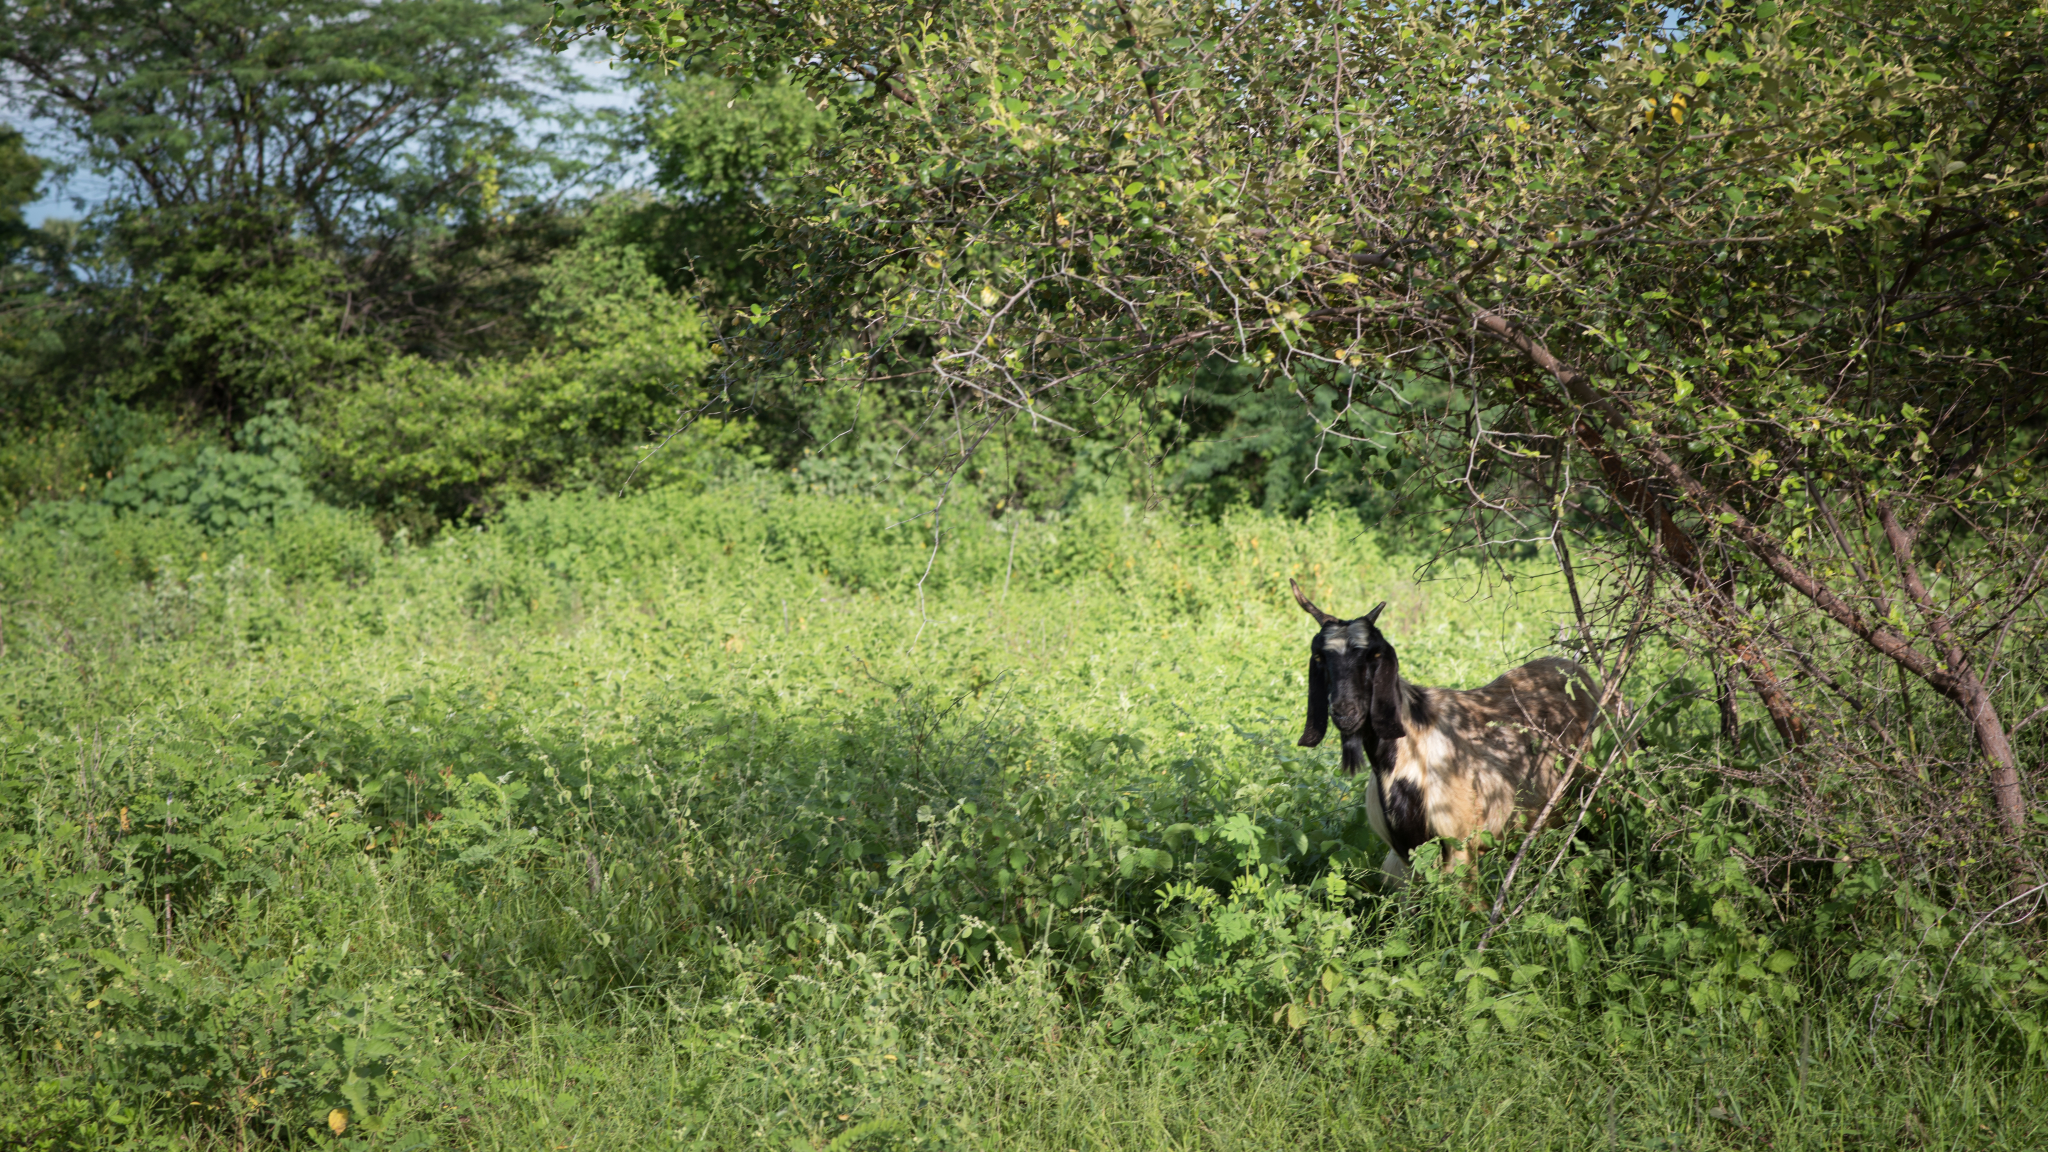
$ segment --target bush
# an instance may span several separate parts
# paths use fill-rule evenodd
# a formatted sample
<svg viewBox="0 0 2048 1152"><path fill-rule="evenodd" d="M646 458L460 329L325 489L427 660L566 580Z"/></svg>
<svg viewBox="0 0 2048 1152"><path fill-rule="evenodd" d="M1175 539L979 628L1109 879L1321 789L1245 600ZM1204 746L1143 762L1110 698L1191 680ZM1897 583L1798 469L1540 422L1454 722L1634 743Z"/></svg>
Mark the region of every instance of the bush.
<svg viewBox="0 0 2048 1152"><path fill-rule="evenodd" d="M291 516L276 520L268 531L246 531L233 542L235 546L288 581L335 579L357 582L371 575L385 551L384 542L365 514L314 503Z"/></svg>
<svg viewBox="0 0 2048 1152"><path fill-rule="evenodd" d="M159 414L144 412L112 401L105 392L98 392L89 405L65 419L35 425L25 424L0 431L0 489L11 512L18 512L36 500L69 500L96 496L117 471L124 467L133 453L147 445L168 443L174 439L171 421Z"/></svg>
<svg viewBox="0 0 2048 1152"><path fill-rule="evenodd" d="M453 520L486 516L525 494L551 488L606 487L688 480L717 465L705 457L742 440L743 426L688 421L702 398L698 379L711 358L706 331L691 305L669 294L635 249L588 241L555 257L545 270L535 314L545 330L545 345L525 357L450 364L407 355L324 401L319 442L322 478L341 501Z"/></svg>
<svg viewBox="0 0 2048 1152"><path fill-rule="evenodd" d="M68 825L76 852L39 855L34 868L9 870L0 881L0 1026L15 1042L59 1054L72 1083L112 1088L118 1100L149 1101L205 1128L280 1134L337 1108L374 1119L398 1062L414 1068L427 1059L445 1013L438 994L446 976L425 971L354 972L347 937L297 944L260 937L217 941L176 927L178 916L207 915L200 875L256 897L277 883L290 855L349 840L362 829L334 810L319 781L267 780L252 756L232 754L199 770L147 773L159 793L143 796L96 782L118 809ZM16 777L5 782L9 801L24 799ZM252 804L232 799L236 790L263 796ZM152 825L142 814L153 803L164 812ZM164 749L172 763L196 748ZM272 805L305 805L296 818ZM45 881L59 874L77 881L50 887Z"/></svg>
<svg viewBox="0 0 2048 1152"><path fill-rule="evenodd" d="M209 447L179 450L148 446L137 452L136 466L106 486L109 499L44 500L29 505L0 532L5 544L0 580L19 592L40 588L45 596L61 589L67 603L137 581L155 582L236 559L288 582L365 579L373 572L387 549L367 514L319 504L309 497L288 453L246 452ZM271 427L248 432L243 443L262 449L288 420L258 417Z"/></svg>
<svg viewBox="0 0 2048 1152"><path fill-rule="evenodd" d="M268 527L278 520L308 510L314 501L302 475L302 452L308 438L306 430L288 416L289 403L274 399L237 431L235 450L208 444L193 450L179 446L145 446L133 451L125 468L110 480L100 494L100 501L120 512L147 517L162 516L189 518L208 533L221 534Z"/></svg>

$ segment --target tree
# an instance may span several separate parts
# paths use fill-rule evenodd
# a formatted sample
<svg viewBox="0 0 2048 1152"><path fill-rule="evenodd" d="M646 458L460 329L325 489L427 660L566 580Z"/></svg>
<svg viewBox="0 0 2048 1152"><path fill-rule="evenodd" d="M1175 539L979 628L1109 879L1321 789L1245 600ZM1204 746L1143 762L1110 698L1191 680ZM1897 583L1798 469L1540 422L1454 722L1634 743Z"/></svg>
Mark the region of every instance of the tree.
<svg viewBox="0 0 2048 1152"><path fill-rule="evenodd" d="M0 260L9 259L22 242L27 232L22 208L35 200L43 169L42 163L28 152L23 134L11 127L0 126Z"/></svg>
<svg viewBox="0 0 2048 1152"><path fill-rule="evenodd" d="M56 125L91 164L113 176L119 205L125 210L178 214L230 243L264 246L301 233L330 244L351 244L409 225L411 216L498 210L515 167L534 158L518 139L517 120L540 112L533 79L566 80L560 61L529 51L519 29L537 15L533 6L489 0L282 0L177 0L166 5L127 0L52 0L12 6L0 20L0 57L7 83L31 113Z"/></svg>
<svg viewBox="0 0 2048 1152"><path fill-rule="evenodd" d="M2031 0L1872 0L1704 7L1673 27L1661 6L1552 3L1239 4L1180 0L1022 5L813 1L779 5L618 3L603 18L624 52L748 78L792 60L843 125L821 200L778 215L791 273L752 354L804 357L851 330L869 344L926 348L925 370L997 411L1028 412L1047 394L1080 386L1147 387L1221 357L1290 387L1339 392L1323 432L1333 450L1362 443L1352 419L1374 408L1405 420L1404 444L1461 497L1480 540L1535 539L1572 575L1571 543L1608 558L1587 586L1651 602L1674 636L1733 666L1788 747L1877 737L1874 696L1896 671L1947 703L1975 746L1979 794L2005 840L2027 830L2029 799L2010 719L2039 683L2048 504L2040 469L2047 262L2048 12Z"/></svg>
<svg viewBox="0 0 2048 1152"><path fill-rule="evenodd" d="M648 230L670 265L664 271L672 283L691 288L718 307L744 307L760 300L775 276L755 249L773 240L766 212L778 204L787 206L805 194L801 182L811 171L810 154L832 137L833 117L810 100L802 88L784 82L765 82L740 99L733 83L713 76L661 80L649 85L643 96L642 129L653 165L655 182L667 195Z"/></svg>
<svg viewBox="0 0 2048 1152"><path fill-rule="evenodd" d="M67 297L65 355L44 365L44 381L67 380L72 391L172 399L239 419L268 399L332 382L392 347L441 351L466 348L473 332L508 327L486 311L507 266L561 241L550 196L574 169L549 133L542 89L575 87L561 60L534 48L523 29L541 10L498 0L172 0L38 0L0 12L0 87L55 127L81 164L109 175L114 193L88 229L102 272Z"/></svg>

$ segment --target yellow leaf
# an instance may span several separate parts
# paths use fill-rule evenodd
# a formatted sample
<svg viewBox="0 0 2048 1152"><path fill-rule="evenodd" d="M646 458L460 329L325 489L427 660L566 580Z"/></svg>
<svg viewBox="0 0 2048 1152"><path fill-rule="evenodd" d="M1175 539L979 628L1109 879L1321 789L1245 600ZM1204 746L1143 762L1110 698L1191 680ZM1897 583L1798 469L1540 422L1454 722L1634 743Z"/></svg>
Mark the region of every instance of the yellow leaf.
<svg viewBox="0 0 2048 1152"><path fill-rule="evenodd" d="M1299 1030L1305 1025L1309 1016L1299 1003L1291 1003L1287 1010L1287 1018L1288 1026L1294 1030Z"/></svg>
<svg viewBox="0 0 2048 1152"><path fill-rule="evenodd" d="M343 1135L347 1127L349 1118L347 1111L339 1108L330 1111L327 1118L328 1127L337 1136Z"/></svg>

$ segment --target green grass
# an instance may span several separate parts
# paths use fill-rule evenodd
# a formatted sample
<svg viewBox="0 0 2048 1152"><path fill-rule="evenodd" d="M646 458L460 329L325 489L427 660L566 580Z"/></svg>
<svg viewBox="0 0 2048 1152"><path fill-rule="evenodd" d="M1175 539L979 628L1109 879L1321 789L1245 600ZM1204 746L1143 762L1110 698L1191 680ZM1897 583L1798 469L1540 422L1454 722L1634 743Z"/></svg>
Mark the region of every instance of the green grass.
<svg viewBox="0 0 2048 1152"><path fill-rule="evenodd" d="M1523 917L1476 951L1482 926L1455 880L1380 895L1375 843L1332 749L1299 750L1306 626L1284 589L1292 574L1339 612L1392 601L1383 622L1414 681L1467 687L1551 648L1562 597L1534 565L1507 585L1462 562L1422 570L1340 517L1184 523L1104 502L1052 523L950 522L927 575L928 522L895 508L753 486L612 500L554 497L423 547L377 548L362 522L336 514L226 541L157 522L21 520L6 538L0 1010L14 1058L0 1087L1 1137L34 1147L327 1145L330 1112L350 1114L341 1143L474 1148L2032 1148L2048 1141L2048 1102L2038 1055L2046 982L2015 938L1984 931L1942 967L1961 937L1879 867L1838 868L1795 895L1760 889L1736 862L1746 817L1710 771L1712 709L1634 689L1656 718L1647 750Z"/></svg>

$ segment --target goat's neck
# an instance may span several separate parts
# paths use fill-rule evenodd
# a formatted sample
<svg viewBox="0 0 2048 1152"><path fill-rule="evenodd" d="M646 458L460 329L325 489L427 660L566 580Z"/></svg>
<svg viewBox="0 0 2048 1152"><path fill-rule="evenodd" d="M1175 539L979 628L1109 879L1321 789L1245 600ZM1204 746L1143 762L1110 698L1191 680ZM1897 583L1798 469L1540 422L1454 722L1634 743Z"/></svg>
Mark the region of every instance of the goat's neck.
<svg viewBox="0 0 2048 1152"><path fill-rule="evenodd" d="M1414 728L1414 719L1412 715L1411 700L1420 690L1405 680L1397 672L1394 681L1395 711L1402 731L1393 734L1396 738Z"/></svg>
<svg viewBox="0 0 2048 1152"><path fill-rule="evenodd" d="M1394 678L1394 711L1397 723L1392 731L1378 732L1369 720L1364 736L1362 751L1375 772L1388 772L1394 769L1398 755L1398 741L1416 731L1421 719L1415 715L1410 700L1422 692L1397 674Z"/></svg>

